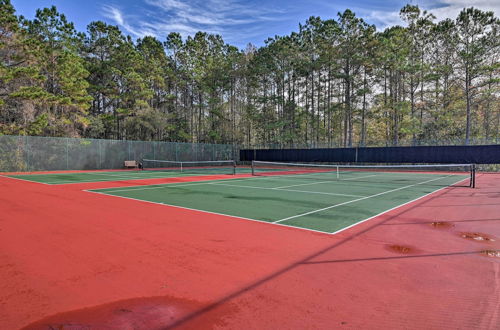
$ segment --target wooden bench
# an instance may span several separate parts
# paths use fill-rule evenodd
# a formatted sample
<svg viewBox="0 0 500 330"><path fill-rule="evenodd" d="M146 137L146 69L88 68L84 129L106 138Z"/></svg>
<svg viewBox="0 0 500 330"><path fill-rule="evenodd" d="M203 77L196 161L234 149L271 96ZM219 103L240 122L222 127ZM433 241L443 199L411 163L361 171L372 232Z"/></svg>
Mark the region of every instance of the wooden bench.
<svg viewBox="0 0 500 330"><path fill-rule="evenodd" d="M134 160L128 160L124 161L124 166L127 168L136 168L138 167L138 163Z"/></svg>

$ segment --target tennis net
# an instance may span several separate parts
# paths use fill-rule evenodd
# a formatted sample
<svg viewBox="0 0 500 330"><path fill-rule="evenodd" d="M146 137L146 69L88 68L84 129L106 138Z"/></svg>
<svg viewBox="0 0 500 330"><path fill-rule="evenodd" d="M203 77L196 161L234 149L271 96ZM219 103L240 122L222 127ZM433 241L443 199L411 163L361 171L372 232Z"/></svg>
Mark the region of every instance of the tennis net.
<svg viewBox="0 0 500 330"><path fill-rule="evenodd" d="M142 169L148 171L162 171L177 172L197 174L204 174L208 175L215 174L229 174L234 175L236 171L236 164L234 160L206 161L176 161L162 160L142 159Z"/></svg>
<svg viewBox="0 0 500 330"><path fill-rule="evenodd" d="M472 164L443 164L421 165L337 165L306 163L306 164L294 163L257 161L252 161L252 175L257 176L292 176L298 179L309 179L325 181L333 180L340 181L377 183L411 185L412 184L421 184L443 186L453 185L454 186L464 186L475 187L475 166Z"/></svg>

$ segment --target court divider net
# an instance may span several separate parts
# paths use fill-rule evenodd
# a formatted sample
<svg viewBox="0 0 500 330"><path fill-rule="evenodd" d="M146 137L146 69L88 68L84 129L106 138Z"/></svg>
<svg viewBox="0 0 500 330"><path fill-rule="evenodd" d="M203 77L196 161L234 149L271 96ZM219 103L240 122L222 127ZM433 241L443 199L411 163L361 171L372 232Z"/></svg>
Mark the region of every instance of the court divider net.
<svg viewBox="0 0 500 330"><path fill-rule="evenodd" d="M184 173L205 174L209 175L212 174L229 174L234 175L236 172L236 162L233 160L207 161L176 161L164 160L142 159L142 169L146 171L155 171L178 172Z"/></svg>
<svg viewBox="0 0 500 330"><path fill-rule="evenodd" d="M252 161L252 175L257 176L295 176L299 179L308 179L329 181L330 180L379 183L393 184L425 184L441 186L453 185L475 187L475 168L474 164L430 164L408 165L347 165L304 163L273 162L265 161ZM459 182L453 183L454 178Z"/></svg>

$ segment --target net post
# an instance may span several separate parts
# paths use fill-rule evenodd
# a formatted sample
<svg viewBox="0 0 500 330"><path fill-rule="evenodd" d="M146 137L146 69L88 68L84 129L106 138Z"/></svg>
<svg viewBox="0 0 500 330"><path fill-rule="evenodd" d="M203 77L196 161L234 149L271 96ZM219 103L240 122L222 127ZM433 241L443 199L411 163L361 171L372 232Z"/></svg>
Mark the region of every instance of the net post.
<svg viewBox="0 0 500 330"><path fill-rule="evenodd" d="M340 179L340 175L339 170L340 168L337 164L336 169L336 173L337 179Z"/></svg>
<svg viewBox="0 0 500 330"><path fill-rule="evenodd" d="M476 169L476 168L475 164L472 164L471 167L471 187L474 188L475 188Z"/></svg>
<svg viewBox="0 0 500 330"><path fill-rule="evenodd" d="M236 175L236 161L233 160L232 167L232 175Z"/></svg>
<svg viewBox="0 0 500 330"><path fill-rule="evenodd" d="M180 162L180 171L183 172L183 162Z"/></svg>
<svg viewBox="0 0 500 330"><path fill-rule="evenodd" d="M252 160L251 163L251 170L252 176L255 176L255 169L254 160Z"/></svg>
<svg viewBox="0 0 500 330"><path fill-rule="evenodd" d="M469 188L472 188L473 184L473 169L472 164L468 164L467 168L469 176Z"/></svg>

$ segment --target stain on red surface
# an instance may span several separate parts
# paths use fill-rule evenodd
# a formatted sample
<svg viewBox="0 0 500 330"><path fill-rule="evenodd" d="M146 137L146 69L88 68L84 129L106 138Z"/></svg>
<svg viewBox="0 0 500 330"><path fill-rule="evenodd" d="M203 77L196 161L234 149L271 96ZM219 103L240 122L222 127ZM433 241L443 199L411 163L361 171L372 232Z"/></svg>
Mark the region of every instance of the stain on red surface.
<svg viewBox="0 0 500 330"><path fill-rule="evenodd" d="M480 252L480 253L489 257L493 257L500 258L500 250L484 250Z"/></svg>
<svg viewBox="0 0 500 330"><path fill-rule="evenodd" d="M389 245L387 245L387 249L392 252L403 254L408 254L417 252L415 248L413 247L401 245L393 244Z"/></svg>
<svg viewBox="0 0 500 330"><path fill-rule="evenodd" d="M473 240L479 242L491 242L496 240L494 239L487 234L475 232L465 232L460 234L461 237L467 239Z"/></svg>
<svg viewBox="0 0 500 330"><path fill-rule="evenodd" d="M109 329L113 328L120 329L164 329L180 318L199 309L202 305L197 302L170 297L150 297L146 298L138 298L120 301L58 314L44 318L25 327L22 329L29 330L72 329L92 329L105 328Z"/></svg>
<svg viewBox="0 0 500 330"><path fill-rule="evenodd" d="M432 227L440 229L448 229L454 226L453 223L449 222L441 221L435 221L430 224Z"/></svg>

